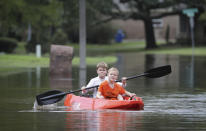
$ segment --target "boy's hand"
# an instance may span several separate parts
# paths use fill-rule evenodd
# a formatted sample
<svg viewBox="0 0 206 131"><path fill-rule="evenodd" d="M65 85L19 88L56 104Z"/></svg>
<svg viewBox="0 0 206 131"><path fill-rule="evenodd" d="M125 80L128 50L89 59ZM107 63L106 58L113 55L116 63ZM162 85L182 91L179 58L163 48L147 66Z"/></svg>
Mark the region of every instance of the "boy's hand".
<svg viewBox="0 0 206 131"><path fill-rule="evenodd" d="M122 77L122 83L126 84L126 80L127 78L126 77Z"/></svg>
<svg viewBox="0 0 206 131"><path fill-rule="evenodd" d="M127 91L126 90L126 95L130 96L131 97L136 96L136 94L135 93L131 93Z"/></svg>
<svg viewBox="0 0 206 131"><path fill-rule="evenodd" d="M103 99L104 99L104 96L101 95L101 92L98 91L96 97L96 98Z"/></svg>
<svg viewBox="0 0 206 131"><path fill-rule="evenodd" d="M86 88L87 87L83 86L82 85L81 90L85 90Z"/></svg>
<svg viewBox="0 0 206 131"><path fill-rule="evenodd" d="M130 93L130 97L136 96L136 94L134 93Z"/></svg>
<svg viewBox="0 0 206 131"><path fill-rule="evenodd" d="M126 84L126 80L127 78L126 77L122 77L122 84L124 88Z"/></svg>
<svg viewBox="0 0 206 131"><path fill-rule="evenodd" d="M87 91L85 89L87 88L84 86L83 85L81 89L83 94L84 93Z"/></svg>

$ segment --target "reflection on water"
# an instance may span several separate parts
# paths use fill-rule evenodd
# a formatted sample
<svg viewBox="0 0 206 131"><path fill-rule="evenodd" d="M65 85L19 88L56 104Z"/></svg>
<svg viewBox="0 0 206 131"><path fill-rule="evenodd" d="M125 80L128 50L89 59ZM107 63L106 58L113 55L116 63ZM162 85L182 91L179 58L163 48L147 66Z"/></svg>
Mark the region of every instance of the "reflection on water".
<svg viewBox="0 0 206 131"><path fill-rule="evenodd" d="M194 57L193 61L191 56L161 55L147 55L132 53L126 53L124 54L117 54L118 58L118 62L114 65L109 66L116 66L120 71L120 77L125 76L131 76L140 74L149 69L160 66L170 64L172 67L172 74L164 77L152 79L144 77L127 81L127 90L134 92L143 99L145 106L143 111L104 110L90 111L86 110L72 111L68 111L68 107L63 107L63 100L51 107L53 108L47 107L33 108L35 97L36 95L49 90L57 89L63 91L75 90L80 88L83 84L88 83L89 79L96 76L96 66L87 67L87 70L80 71L78 67L73 67L70 76L72 77L50 79L47 68L42 68L22 69L17 73L0 74L1 91L0 100L1 105L0 112L0 130L4 131L11 130L23 130L21 131L34 130L42 131L49 130L103 130L130 130L153 131L154 129L159 131L172 130L189 130L193 131L206 130L206 88L205 77L206 71L204 68L206 64L205 57Z"/></svg>
<svg viewBox="0 0 206 131"><path fill-rule="evenodd" d="M78 129L82 129L90 131L94 131L99 130L97 131L114 130L122 130L135 129L136 130L141 128L141 114L137 112L131 112L117 111L106 110L102 111L87 111L87 113L83 112L73 113L67 113L66 116L66 128L67 130ZM136 122L135 121L139 123L140 124L132 124ZM75 114L75 116L77 117L73 118ZM78 123L75 121L79 121ZM136 117L133 116L135 115Z"/></svg>
<svg viewBox="0 0 206 131"><path fill-rule="evenodd" d="M79 87L86 86L87 82L86 84L86 69L81 69L80 67L79 72Z"/></svg>
<svg viewBox="0 0 206 131"><path fill-rule="evenodd" d="M36 81L37 79L36 86L39 87L40 87L41 83L41 68L40 67L36 67Z"/></svg>

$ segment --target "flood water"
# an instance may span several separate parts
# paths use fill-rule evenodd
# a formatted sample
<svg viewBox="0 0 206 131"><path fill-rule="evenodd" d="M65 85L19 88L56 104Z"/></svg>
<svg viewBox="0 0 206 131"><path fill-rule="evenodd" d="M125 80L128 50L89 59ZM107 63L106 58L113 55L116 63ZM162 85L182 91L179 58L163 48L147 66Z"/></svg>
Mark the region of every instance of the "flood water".
<svg viewBox="0 0 206 131"><path fill-rule="evenodd" d="M99 130L118 130L159 131L172 131L176 130L187 131L200 131L206 130L206 86L205 77L206 71L204 67L206 66L206 57L177 56L175 55L147 55L132 53L125 53L123 54L117 54L118 60L113 66L117 67L120 71L120 77L125 76L131 76L143 73L145 71L152 68L170 64L172 67L172 73L167 76L159 78L149 78L143 77L127 81L127 91L134 92L143 99L145 105L144 110L140 111L110 110L78 110L68 111L68 108L63 106L63 100L50 108L35 109L34 107L35 96L45 91L57 89L63 91L67 91L79 89L79 88L84 82L88 82L90 78L96 76L95 66L91 66L87 67L87 70L79 70L78 67L72 67L72 71L69 78L49 78L49 68L44 68L12 69L12 73L0 73L0 104L0 131L14 131L18 130L25 131L46 131L61 130L65 131L82 130L94 131Z"/></svg>

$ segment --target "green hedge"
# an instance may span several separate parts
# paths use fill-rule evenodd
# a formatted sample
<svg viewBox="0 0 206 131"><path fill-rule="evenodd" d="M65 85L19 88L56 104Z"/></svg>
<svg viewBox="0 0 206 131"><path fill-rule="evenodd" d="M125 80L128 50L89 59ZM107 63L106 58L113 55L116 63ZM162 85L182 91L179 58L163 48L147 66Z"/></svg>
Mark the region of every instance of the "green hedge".
<svg viewBox="0 0 206 131"><path fill-rule="evenodd" d="M110 44L114 38L115 34L115 29L112 28L112 26L108 24L103 24L105 25L101 25L93 27L87 29L87 41L88 43L99 44Z"/></svg>
<svg viewBox="0 0 206 131"><path fill-rule="evenodd" d="M17 46L17 42L19 42L15 39L6 37L0 37L0 52L11 53L12 53Z"/></svg>

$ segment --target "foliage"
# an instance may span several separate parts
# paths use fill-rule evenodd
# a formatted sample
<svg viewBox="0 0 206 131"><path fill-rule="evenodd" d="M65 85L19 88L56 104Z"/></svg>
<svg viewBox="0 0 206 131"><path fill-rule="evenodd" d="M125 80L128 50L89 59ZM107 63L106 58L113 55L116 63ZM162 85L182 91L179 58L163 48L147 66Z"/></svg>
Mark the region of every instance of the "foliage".
<svg viewBox="0 0 206 131"><path fill-rule="evenodd" d="M203 9L205 4L205 0L192 1L180 0L120 0L120 2L116 1L113 1L113 8L108 12L104 14L111 17L106 17L105 21L113 19L124 19L122 20L128 19L141 20L144 22L145 28L146 44L146 48L155 48L156 46L156 42L154 34L154 30L152 24L152 19L157 19L165 17L171 15L180 15L182 14L182 10L186 8L194 8Z"/></svg>
<svg viewBox="0 0 206 131"><path fill-rule="evenodd" d="M0 36L10 36L8 35L15 33L13 32L18 32L21 30L17 27L20 26L22 22L23 12L25 7L24 0L12 1L14 0L1 0L0 3Z"/></svg>
<svg viewBox="0 0 206 131"><path fill-rule="evenodd" d="M65 33L60 29L56 32L55 33L52 39L52 43L54 44L65 45L67 42L68 41L66 33Z"/></svg>
<svg viewBox="0 0 206 131"><path fill-rule="evenodd" d="M0 36L17 37L22 37L18 39L21 40L25 40L26 38L27 32L26 32L28 24L30 24L32 28L32 38L33 42L28 43L32 45L27 45L28 48L27 48L29 52L35 50L35 48L32 48L37 44L48 45L51 41L47 41L52 37L54 30L54 28L56 28L61 25L62 3L57 0L46 0L42 1L38 0L1 0L0 3L0 15Z"/></svg>
<svg viewBox="0 0 206 131"><path fill-rule="evenodd" d="M190 46L191 44L191 38L190 38L187 36L186 36L181 35L177 37L176 43L180 44L178 45L186 46Z"/></svg>
<svg viewBox="0 0 206 131"><path fill-rule="evenodd" d="M87 33L87 40L89 43L102 44L107 44L111 43L111 40L114 39L114 34L115 34L114 30L110 25L106 24L101 24L103 25L92 27L94 28L88 28Z"/></svg>
<svg viewBox="0 0 206 131"><path fill-rule="evenodd" d="M49 51L50 44L52 44L50 36L46 30L44 30L37 33L33 33L32 36L31 42L30 40L25 46L26 50L28 53L31 52L35 52L36 48L36 45L41 45L42 53L45 53Z"/></svg>
<svg viewBox="0 0 206 131"><path fill-rule="evenodd" d="M43 52L47 52L51 43L56 42L63 44L68 41L78 43L79 37L79 5L78 0L0 0L0 37L10 37L15 38L19 40L25 41L28 34L28 25L31 25L32 38L31 39L26 46L28 52L34 52L36 43L42 45ZM152 19L165 17L165 16L177 14L182 14L182 9L187 8L193 7L198 8L200 13L204 12L205 8L204 6L206 2L205 0L187 1L189 0L120 0L120 2L115 1L99 0L101 1L93 0L86 0L86 17L87 35L87 39L89 43L110 43L112 36L113 29L106 23L113 19L131 19L140 20L144 21L145 25L146 39L146 47L152 48L156 47L156 43L152 23ZM204 14L199 17L203 20L206 18Z"/></svg>
<svg viewBox="0 0 206 131"><path fill-rule="evenodd" d="M199 20L205 22L206 20L206 13L205 11L203 14L201 14L199 19L201 19Z"/></svg>
<svg viewBox="0 0 206 131"><path fill-rule="evenodd" d="M109 43L113 37L112 35L112 27L110 30L110 25L99 22L100 21L101 21L104 16L102 13L102 12L106 12L105 13L109 10L110 10L112 2L110 1L101 1L91 0L87 0L86 3L86 20L87 38L87 42L90 43L97 43L95 44L102 43ZM79 5L78 1L73 1L63 0L64 2L64 9L63 18L64 20L63 25L63 29L68 35L68 39L73 43L78 43L79 39Z"/></svg>
<svg viewBox="0 0 206 131"><path fill-rule="evenodd" d="M18 42L17 46L14 51L15 54L26 54L25 46L26 42Z"/></svg>
<svg viewBox="0 0 206 131"><path fill-rule="evenodd" d="M168 45L169 43L170 31L170 27L171 26L167 25L165 36L165 40Z"/></svg>
<svg viewBox="0 0 206 131"><path fill-rule="evenodd" d="M31 14L33 13L37 13L36 17L32 19L34 19L31 24L33 25L32 34L32 40L28 42L28 45L26 45L26 48L28 52L34 52L35 50L35 46L38 44L42 45L42 52L44 53L49 51L49 47L51 43L52 45L52 38L56 28L60 25L61 25L61 15L62 11L61 10L62 4L55 0L51 1L46 2L48 3L42 3L39 1L33 2L35 1L30 1L35 3L34 4L33 11L35 10L36 12L31 12Z"/></svg>
<svg viewBox="0 0 206 131"><path fill-rule="evenodd" d="M17 40L16 40L12 38L1 37L0 40L0 52L12 53L17 46Z"/></svg>

